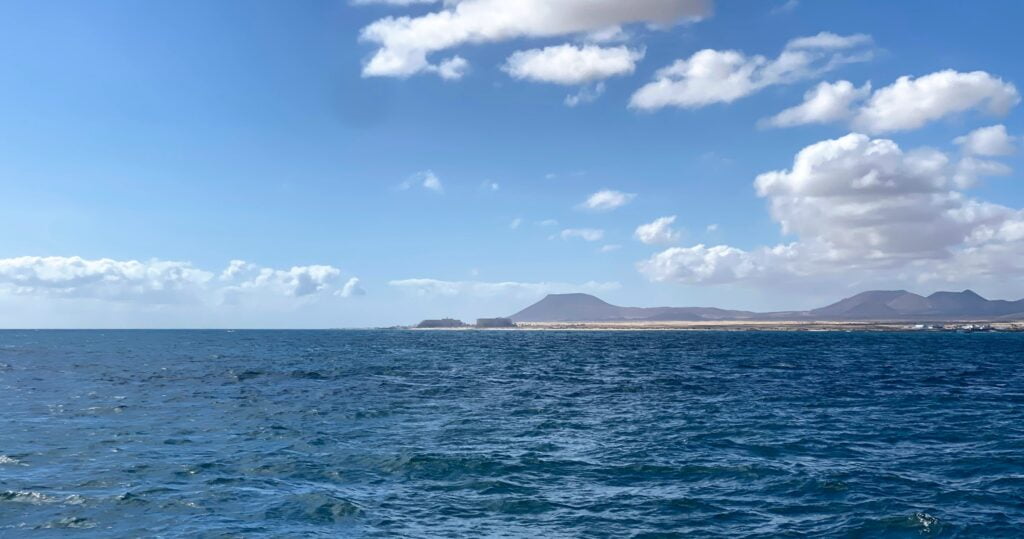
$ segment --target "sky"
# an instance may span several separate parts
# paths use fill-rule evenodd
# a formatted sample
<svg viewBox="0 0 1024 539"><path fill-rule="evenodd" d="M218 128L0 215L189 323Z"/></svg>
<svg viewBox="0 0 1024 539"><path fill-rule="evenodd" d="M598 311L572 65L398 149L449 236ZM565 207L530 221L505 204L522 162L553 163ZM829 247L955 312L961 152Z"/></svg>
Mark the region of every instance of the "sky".
<svg viewBox="0 0 1024 539"><path fill-rule="evenodd" d="M0 11L0 327L118 328L316 328L388 326L447 316L468 319L511 314L550 293L585 292L629 306L709 306L758 310L806 310L867 289L974 290L995 300L1024 298L1024 203L1021 96L1024 4L1016 1L907 0L899 2L780 0L308 0L6 1Z"/></svg>

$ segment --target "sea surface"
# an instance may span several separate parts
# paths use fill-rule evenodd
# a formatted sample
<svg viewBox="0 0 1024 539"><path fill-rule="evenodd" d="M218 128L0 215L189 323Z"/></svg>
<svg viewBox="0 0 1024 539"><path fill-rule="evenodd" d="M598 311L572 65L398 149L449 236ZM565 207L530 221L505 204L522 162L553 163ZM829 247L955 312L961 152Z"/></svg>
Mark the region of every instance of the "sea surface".
<svg viewBox="0 0 1024 539"><path fill-rule="evenodd" d="M0 537L892 537L1024 537L1024 334L731 332L506 332L376 330L372 331L0 331Z"/></svg>

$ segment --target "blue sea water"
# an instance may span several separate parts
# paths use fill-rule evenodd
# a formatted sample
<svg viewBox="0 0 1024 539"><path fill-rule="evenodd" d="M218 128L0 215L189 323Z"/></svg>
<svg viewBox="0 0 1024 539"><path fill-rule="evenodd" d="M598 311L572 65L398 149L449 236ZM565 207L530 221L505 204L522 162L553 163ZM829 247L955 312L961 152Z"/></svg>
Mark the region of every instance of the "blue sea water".
<svg viewBox="0 0 1024 539"><path fill-rule="evenodd" d="M1024 334L681 332L421 332L417 331L0 331L0 537L739 537L818 536L853 537L1018 537L1024 535Z"/></svg>

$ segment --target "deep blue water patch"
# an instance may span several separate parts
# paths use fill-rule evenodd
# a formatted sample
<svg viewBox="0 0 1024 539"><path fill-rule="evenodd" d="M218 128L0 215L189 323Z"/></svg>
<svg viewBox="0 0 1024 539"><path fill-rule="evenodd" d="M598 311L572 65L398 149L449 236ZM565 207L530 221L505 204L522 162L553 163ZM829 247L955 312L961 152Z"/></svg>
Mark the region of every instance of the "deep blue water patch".
<svg viewBox="0 0 1024 539"><path fill-rule="evenodd" d="M414 537L919 536L1010 537L1024 535L1024 334L650 332L156 331L0 331L0 536L167 537Z"/></svg>

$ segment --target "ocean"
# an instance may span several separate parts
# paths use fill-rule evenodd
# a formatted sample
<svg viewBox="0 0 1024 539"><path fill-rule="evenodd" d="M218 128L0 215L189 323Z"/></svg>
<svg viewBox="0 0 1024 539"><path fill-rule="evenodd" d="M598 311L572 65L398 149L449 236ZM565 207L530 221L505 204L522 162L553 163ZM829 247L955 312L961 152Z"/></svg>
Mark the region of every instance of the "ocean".
<svg viewBox="0 0 1024 539"><path fill-rule="evenodd" d="M367 331L0 331L0 537L904 537L1021 537L1024 524L1024 334L785 332Z"/></svg>

